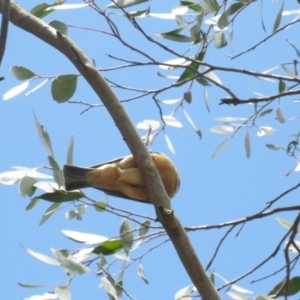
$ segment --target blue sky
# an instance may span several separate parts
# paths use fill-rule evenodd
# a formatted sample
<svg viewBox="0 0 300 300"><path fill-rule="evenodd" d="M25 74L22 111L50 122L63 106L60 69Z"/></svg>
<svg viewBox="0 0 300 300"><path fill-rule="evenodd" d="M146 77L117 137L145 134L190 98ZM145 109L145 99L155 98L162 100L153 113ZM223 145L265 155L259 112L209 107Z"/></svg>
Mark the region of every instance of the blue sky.
<svg viewBox="0 0 300 300"><path fill-rule="evenodd" d="M249 128L251 144L251 157L247 160L244 147L245 129L241 129L213 161L211 157L218 145L229 136L219 135L211 132L210 128L222 124L212 120L217 117L249 117L254 111L252 105L232 106L219 106L220 99L227 96L224 91L212 86L207 89L210 101L210 115L205 107L204 92L202 85L193 85L192 104L185 103L184 108L204 135L201 141L187 120L180 107L174 116L183 124L183 128L166 127L166 131L177 153L171 153L161 133L155 141L150 150L166 153L174 162L181 177L181 189L172 201L175 212L184 226L188 227L217 224L242 218L256 213L265 207L266 203L299 182L299 174L294 172L287 178L283 175L295 165L295 160L289 157L282 151L271 151L264 146L268 143L286 147L292 134L298 133L298 120L281 124L275 119L278 100L269 106L275 110L271 114L257 121L257 126L270 126L276 128L275 134L259 138L255 127ZM12 166L38 167L48 165L47 153L38 136L34 120L34 113L50 135L56 159L61 166L66 162L66 155L70 136L75 135L74 164L88 166L129 154L127 147L105 108L95 108L80 114L86 107L76 104L59 104L51 99L50 82L26 98L23 93L9 100L0 102L1 150L0 172L9 171ZM65 229L113 237L118 236L120 225L124 218L108 213L98 213L90 206L81 221L65 219L65 212L74 208L70 205L55 213L42 227L38 223L50 203L40 202L31 212L24 211L30 200L22 198L16 185L12 186L0 185L3 215L0 221L0 235L2 239L0 266L1 299L22 299L54 290L56 286L68 278L62 268L46 265L28 254L23 247L51 256L50 248L63 249L77 249L83 246L66 238L60 231ZM262 28L260 18L260 0L245 10L235 21L233 51L229 46L217 50L211 45L205 57L207 63L262 72L283 63L288 63L297 58L296 53L284 40L288 39L298 48L298 35L296 26L283 31L253 51L232 61L225 55L234 55L252 46L272 32L273 24L282 2L263 1L263 16L267 31L267 35ZM240 227L235 228L223 244L211 269L229 281L242 275L270 255L286 231L274 218L278 217L292 221L297 217L295 212L281 213L247 223L236 238ZM191 284L170 242L152 251L141 260L150 284L146 285L137 275L138 261L125 271L124 285L127 291L137 299L173 299L176 291ZM12 65L23 66L44 77L50 77L65 74L77 74L77 70L59 52L14 26L10 24L7 48L1 68L1 75L6 77L1 83L1 95L21 83L10 74L9 69ZM124 48L114 39L89 30L69 28L69 35L101 69L123 64L109 58L106 54L137 61L146 61L142 57ZM156 76L158 71L166 75L180 75L180 71L169 72L154 67L125 69L114 72L102 72L111 80L126 86L153 89L169 84L171 80ZM242 98L252 97L254 91L265 95L275 93L279 90L277 83L269 83L245 76L216 72L220 80ZM284 277L283 273L254 284L250 282L274 272L284 265L283 247L277 256L256 272L236 284L253 292L253 296L266 293ZM107 26L98 14L89 7L80 10L58 11L46 16L45 21L60 20L66 24L107 30ZM209 230L198 230L188 234L204 266L208 265L217 245L228 228ZM98 288L100 281L92 272L75 278L70 287L73 300L106 298L105 291ZM148 43L120 16L113 16L127 41L146 50L159 61L171 60L175 57ZM137 20L148 34L182 54L191 45L161 40L153 34L176 29L176 21L148 18ZM159 111L150 96L139 100L126 103L125 107L135 125L145 119L160 120ZM112 206L155 218L152 206L110 197L109 202ZM99 100L83 78L79 78L76 93L71 100L98 104ZM282 98L280 104L287 118L298 117L298 103L291 102L296 98ZM168 12L178 3L174 1L159 3L153 2L141 4L137 9L146 9L150 4L152 12ZM297 205L299 192L296 190L279 201L274 207ZM131 254L133 259L168 238L164 236L142 246ZM188 86L184 86L166 92L158 97L162 100L180 98ZM54 284L41 289L25 289L18 286L17 282L32 284ZM106 195L90 189L85 191L92 199L107 201ZM20 5L28 10L41 2L35 1L19 1ZM176 105L162 105L164 115L170 115ZM121 100L132 94L120 89L114 90ZM298 3L285 2L284 10L298 9ZM110 272L115 273L122 266L120 261ZM39 79L30 83L31 89L43 80ZM286 24L293 17L284 17L281 24ZM286 76L282 68L273 72ZM106 1L98 4L104 7L110 2ZM222 299L231 299L225 295L222 291ZM216 285L221 286L223 281L217 280ZM299 272L296 265L294 276Z"/></svg>

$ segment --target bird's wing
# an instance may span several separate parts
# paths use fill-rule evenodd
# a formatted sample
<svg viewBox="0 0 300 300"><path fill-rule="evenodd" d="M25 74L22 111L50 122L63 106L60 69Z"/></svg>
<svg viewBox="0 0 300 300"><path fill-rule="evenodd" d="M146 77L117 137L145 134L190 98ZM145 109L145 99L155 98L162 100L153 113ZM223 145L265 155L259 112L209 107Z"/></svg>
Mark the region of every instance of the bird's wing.
<svg viewBox="0 0 300 300"><path fill-rule="evenodd" d="M107 164L119 162L130 155L121 157L108 161L107 161L97 165L90 166L89 168L98 168L102 166ZM151 153L162 154L162 153L152 151L148 152L151 154Z"/></svg>
<svg viewBox="0 0 300 300"><path fill-rule="evenodd" d="M97 188L96 189L100 190L106 194L110 196L118 197L121 198L135 201L144 203L148 203L150 204L153 203L149 200L139 200L129 197L126 195L120 192L116 191L111 191L103 189Z"/></svg>
<svg viewBox="0 0 300 300"><path fill-rule="evenodd" d="M114 163L119 162L125 158L127 156L122 156L124 157L121 157L108 161L105 162L97 165L90 166L89 168L98 168L104 165Z"/></svg>

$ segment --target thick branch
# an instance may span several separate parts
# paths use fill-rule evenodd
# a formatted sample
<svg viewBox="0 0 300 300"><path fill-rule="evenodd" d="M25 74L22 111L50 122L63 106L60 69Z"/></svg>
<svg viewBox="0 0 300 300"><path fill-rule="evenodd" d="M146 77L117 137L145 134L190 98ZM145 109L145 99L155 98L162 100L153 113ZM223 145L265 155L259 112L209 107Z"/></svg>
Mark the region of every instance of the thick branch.
<svg viewBox="0 0 300 300"><path fill-rule="evenodd" d="M3 13L2 16L1 28L0 43L0 66L5 52L6 44L8 29L9 18L10 10L10 0L4 0L2 4Z"/></svg>
<svg viewBox="0 0 300 300"><path fill-rule="evenodd" d="M11 2L11 8L10 21L17 26L24 30L29 32L58 50L70 60L87 81L102 101L110 114L135 158L149 191L151 200L156 208L157 215L159 220L163 225L169 235L182 262L193 283L204 300L219 300L221 299L210 280L207 276L195 252L185 231L179 221L173 213L170 201L165 191L161 180L153 162L145 146L142 142L135 128L119 100L105 80L93 65L87 56L67 37L58 32L53 28L41 20L35 17L23 9L15 2ZM3 0L0 0L0 7L2 7Z"/></svg>

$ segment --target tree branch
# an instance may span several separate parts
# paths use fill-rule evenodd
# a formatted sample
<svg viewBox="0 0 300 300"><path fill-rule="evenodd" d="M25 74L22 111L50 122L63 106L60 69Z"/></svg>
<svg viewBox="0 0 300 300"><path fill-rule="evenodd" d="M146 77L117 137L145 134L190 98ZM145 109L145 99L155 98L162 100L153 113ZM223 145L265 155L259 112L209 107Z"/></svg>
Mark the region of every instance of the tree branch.
<svg viewBox="0 0 300 300"><path fill-rule="evenodd" d="M164 227L173 243L176 250L183 264L193 283L204 300L220 300L220 297L212 283L206 274L204 269L196 254L184 229L173 212L170 201L166 193L160 177L154 164L150 157L146 147L142 142L134 126L122 105L108 84L89 59L75 43L67 37L58 32L53 28L41 20L35 17L12 1L11 6L10 21L17 26L33 35L55 48L66 56L87 81L102 101L122 135L130 150L134 156L143 178L149 190L150 198L155 207L158 218ZM2 5L4 0L0 0L1 13L2 11Z"/></svg>
<svg viewBox="0 0 300 300"><path fill-rule="evenodd" d="M9 19L10 11L10 0L4 0L2 4L2 10L3 10L1 26L0 45L0 66L5 52L7 36Z"/></svg>

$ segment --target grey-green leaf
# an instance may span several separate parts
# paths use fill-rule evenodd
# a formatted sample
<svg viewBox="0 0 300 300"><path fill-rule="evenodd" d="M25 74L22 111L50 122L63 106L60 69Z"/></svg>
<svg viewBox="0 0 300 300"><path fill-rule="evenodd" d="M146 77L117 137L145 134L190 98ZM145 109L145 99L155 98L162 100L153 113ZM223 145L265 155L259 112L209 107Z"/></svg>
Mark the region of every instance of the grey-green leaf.
<svg viewBox="0 0 300 300"><path fill-rule="evenodd" d="M62 265L66 270L69 273L73 275L78 274L82 275L83 274L91 271L90 270L90 269L82 264L78 262L72 257L63 257L63 256L59 258L59 260Z"/></svg>
<svg viewBox="0 0 300 300"><path fill-rule="evenodd" d="M285 91L285 86L286 88L285 83L284 81L280 79L279 81L278 88L279 93L281 93Z"/></svg>
<svg viewBox="0 0 300 300"><path fill-rule="evenodd" d="M43 216L39 224L39 225L43 225L51 216L57 209L58 211L58 209L60 205L60 203L53 203L46 211Z"/></svg>
<svg viewBox="0 0 300 300"><path fill-rule="evenodd" d="M67 154L67 164L72 165L73 165L73 157L74 141L74 135L72 135L70 140L68 149Z"/></svg>
<svg viewBox="0 0 300 300"><path fill-rule="evenodd" d="M47 131L44 130L44 126L39 123L37 118L35 114L34 113L35 121L36 125L39 136L44 146L48 152L52 157L54 157L54 153L52 147L49 135L48 135Z"/></svg>
<svg viewBox="0 0 300 300"><path fill-rule="evenodd" d="M266 110L261 112L258 117L262 117L266 115L271 113L273 110L274 109L268 109Z"/></svg>
<svg viewBox="0 0 300 300"><path fill-rule="evenodd" d="M140 4L141 3L147 2L150 0L116 0L118 1L114 1L118 4L112 3L107 6L107 8L115 8L117 9L121 7L122 8L124 8Z"/></svg>
<svg viewBox="0 0 300 300"><path fill-rule="evenodd" d="M251 150L250 138L248 128L246 131L245 139L245 143L246 157L249 158L250 158Z"/></svg>
<svg viewBox="0 0 300 300"><path fill-rule="evenodd" d="M62 171L56 161L52 156L48 156L48 160L50 164L53 169L53 174L55 181L58 185L59 187L64 186L64 180Z"/></svg>
<svg viewBox="0 0 300 300"><path fill-rule="evenodd" d="M59 103L62 103L68 101L74 94L76 90L77 82L77 75L73 75L72 74L68 75L63 75L59 76L54 80L53 81L51 87L51 91L53 99Z"/></svg>
<svg viewBox="0 0 300 300"><path fill-rule="evenodd" d="M218 21L218 27L221 29L223 29L228 26L228 24L227 11L225 11L220 17Z"/></svg>
<svg viewBox="0 0 300 300"><path fill-rule="evenodd" d="M101 212L106 211L107 203L103 201L98 201L96 202L95 202L94 206L96 211L97 211Z"/></svg>
<svg viewBox="0 0 300 300"><path fill-rule="evenodd" d="M226 46L227 44L227 40L225 34L221 31L214 33L214 46L217 48L221 48Z"/></svg>
<svg viewBox="0 0 300 300"><path fill-rule="evenodd" d="M24 80L33 78L36 75L33 72L26 68L21 66L12 66L10 69L11 73L13 74L16 79L20 80Z"/></svg>
<svg viewBox="0 0 300 300"><path fill-rule="evenodd" d="M235 13L245 5L244 3L240 2L235 2L233 3L227 8L226 13L227 17Z"/></svg>
<svg viewBox="0 0 300 300"><path fill-rule="evenodd" d="M63 3L59 3L59 0L52 5L46 4L48 3L43 3L36 6L30 10L30 13L38 18L43 18L48 15L52 12L54 11L52 10L46 10L47 8L52 7L57 5L61 5Z"/></svg>
<svg viewBox="0 0 300 300"><path fill-rule="evenodd" d="M71 300L71 294L69 289L68 286L60 286L55 289L55 293L59 298L61 300Z"/></svg>
<svg viewBox="0 0 300 300"><path fill-rule="evenodd" d="M201 0L200 3L201 7L208 13L212 13L216 12L219 8L219 7L218 3L214 0Z"/></svg>
<svg viewBox="0 0 300 300"><path fill-rule="evenodd" d="M140 263L138 267L138 275L143 279L146 284L147 284L149 283L145 276L144 268L143 267L141 263Z"/></svg>
<svg viewBox="0 0 300 300"><path fill-rule="evenodd" d="M40 200L41 199L35 198L33 199L32 199L30 203L27 205L26 210L27 211L31 210Z"/></svg>
<svg viewBox="0 0 300 300"><path fill-rule="evenodd" d="M120 230L120 237L123 244L123 247L126 253L128 254L133 244L134 234L133 236L132 228L128 220L126 219L124 219L121 225Z"/></svg>
<svg viewBox="0 0 300 300"><path fill-rule="evenodd" d="M230 140L230 138L229 138L225 140L224 140L216 149L211 158L212 159L214 159L224 148L228 143Z"/></svg>
<svg viewBox="0 0 300 300"><path fill-rule="evenodd" d="M297 47L288 40L286 38L287 43L289 43L293 48L296 52L297 56L300 57L300 52Z"/></svg>
<svg viewBox="0 0 300 300"><path fill-rule="evenodd" d="M31 177L25 176L21 179L21 180L19 184L19 189L20 193L23 197L27 196L31 197L34 193L36 189L37 188L33 185L38 181L35 179Z"/></svg>
<svg viewBox="0 0 300 300"><path fill-rule="evenodd" d="M282 124L286 122L286 118L285 118L283 110L281 106L279 105L276 111L276 114L278 121Z"/></svg>
<svg viewBox="0 0 300 300"><path fill-rule="evenodd" d="M149 225L150 227L151 222L147 220L148 221L142 222L144 223L140 226L139 231L139 236L142 237L140 236L145 236L149 230Z"/></svg>
<svg viewBox="0 0 300 300"><path fill-rule="evenodd" d="M280 24L283 10L284 6L284 1L283 1L280 9L275 20L273 28L273 33L277 30Z"/></svg>
<svg viewBox="0 0 300 300"><path fill-rule="evenodd" d="M55 21L52 21L48 24L51 26L61 33L67 36L68 34L68 29L67 25L59 21L53 20Z"/></svg>
<svg viewBox="0 0 300 300"><path fill-rule="evenodd" d="M192 101L192 95L191 91L188 91L184 93L184 100L189 103L193 102Z"/></svg>
<svg viewBox="0 0 300 300"><path fill-rule="evenodd" d="M266 144L266 147L271 150L276 150L280 151L281 150L285 151L285 149L279 146L272 144Z"/></svg>

